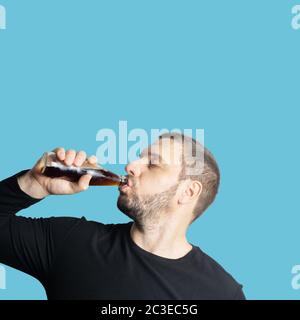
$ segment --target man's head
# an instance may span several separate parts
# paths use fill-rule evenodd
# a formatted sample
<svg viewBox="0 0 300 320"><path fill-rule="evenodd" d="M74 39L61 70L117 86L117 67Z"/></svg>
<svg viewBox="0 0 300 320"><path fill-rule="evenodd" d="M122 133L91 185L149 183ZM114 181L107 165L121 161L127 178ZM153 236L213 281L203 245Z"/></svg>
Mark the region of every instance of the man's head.
<svg viewBox="0 0 300 320"><path fill-rule="evenodd" d="M190 223L200 216L213 201L217 193L219 185L220 177L218 166L213 156L202 144L191 138L178 133L168 133L160 136L157 141L142 152L139 158L126 166L126 170L128 174L128 185L120 188L120 193L117 204L119 209L134 220L138 226L143 226L150 221L152 224L156 224L163 215L168 215L172 214L176 219L176 213L184 213L184 219Z"/></svg>

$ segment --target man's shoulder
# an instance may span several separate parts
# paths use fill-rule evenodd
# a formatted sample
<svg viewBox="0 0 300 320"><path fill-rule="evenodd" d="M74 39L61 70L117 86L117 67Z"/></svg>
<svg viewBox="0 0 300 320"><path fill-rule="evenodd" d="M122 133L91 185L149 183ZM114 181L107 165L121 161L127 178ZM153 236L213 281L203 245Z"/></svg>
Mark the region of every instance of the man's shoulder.
<svg viewBox="0 0 300 320"><path fill-rule="evenodd" d="M199 271L203 276L207 278L212 285L221 292L223 296L229 299L239 298L242 293L242 285L227 271L215 260L207 254L197 247L198 250L197 255L199 259L200 270Z"/></svg>
<svg viewBox="0 0 300 320"><path fill-rule="evenodd" d="M126 234L126 233L130 228L132 222L124 223L104 223L89 219L84 216L78 218L73 218L76 223L74 223L71 229L68 233L68 238L71 242L76 239L80 239L81 243L86 241L89 242L93 239L97 238L102 239L107 236L115 238L117 237L121 237Z"/></svg>
<svg viewBox="0 0 300 320"><path fill-rule="evenodd" d="M98 221L92 220L90 220L83 216L82 218L81 216L82 226L82 227L86 228L90 228L95 230L103 232L116 231L116 232L119 231L128 230L131 226L133 222L117 223L103 223Z"/></svg>

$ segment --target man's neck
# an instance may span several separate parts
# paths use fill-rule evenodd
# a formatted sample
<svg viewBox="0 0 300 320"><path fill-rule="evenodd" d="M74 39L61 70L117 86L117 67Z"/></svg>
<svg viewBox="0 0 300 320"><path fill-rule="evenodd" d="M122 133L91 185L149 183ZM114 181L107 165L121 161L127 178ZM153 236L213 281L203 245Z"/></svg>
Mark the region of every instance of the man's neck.
<svg viewBox="0 0 300 320"><path fill-rule="evenodd" d="M149 224L145 223L142 225L135 224L134 222L131 228L130 233L132 239L138 246L147 251L153 254L163 257L171 259L177 259L185 256L188 252L192 250L192 245L187 242L186 235L186 229L185 224L180 222L180 223L171 220L163 222L160 221L154 224Z"/></svg>

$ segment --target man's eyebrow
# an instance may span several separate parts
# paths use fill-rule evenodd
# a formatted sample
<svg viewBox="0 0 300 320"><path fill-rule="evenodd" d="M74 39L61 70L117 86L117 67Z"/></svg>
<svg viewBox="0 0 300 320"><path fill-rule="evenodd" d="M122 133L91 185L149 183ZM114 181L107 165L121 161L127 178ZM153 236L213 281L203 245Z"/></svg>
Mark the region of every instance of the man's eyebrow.
<svg viewBox="0 0 300 320"><path fill-rule="evenodd" d="M154 153L149 152L148 154L150 158L154 158L152 157L159 159L160 163L165 164L165 162L161 156L161 155Z"/></svg>
<svg viewBox="0 0 300 320"><path fill-rule="evenodd" d="M165 164L166 164L166 163L163 158L162 158L160 154L155 153L151 153L151 149L148 149L144 151L141 154L141 156L145 156L143 155L147 154L149 158L154 158L152 157L159 159L160 163Z"/></svg>

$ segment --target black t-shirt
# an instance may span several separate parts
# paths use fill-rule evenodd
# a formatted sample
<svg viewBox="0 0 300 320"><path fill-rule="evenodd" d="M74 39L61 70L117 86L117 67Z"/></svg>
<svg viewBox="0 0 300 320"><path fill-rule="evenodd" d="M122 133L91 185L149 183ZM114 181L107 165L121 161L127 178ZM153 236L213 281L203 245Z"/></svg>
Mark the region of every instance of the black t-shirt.
<svg viewBox="0 0 300 320"><path fill-rule="evenodd" d="M0 182L0 262L27 273L38 279L45 288L48 299L223 299L244 299L242 288L223 268L196 246L183 257L176 259L170 259L158 256L144 250L134 243L130 235L130 229L133 222L122 224L104 224L92 221L88 221L84 218L61 217L39 218L30 218L14 215L20 210L30 206L39 201L30 197L20 189L16 178L26 171L22 171L18 174Z"/></svg>

